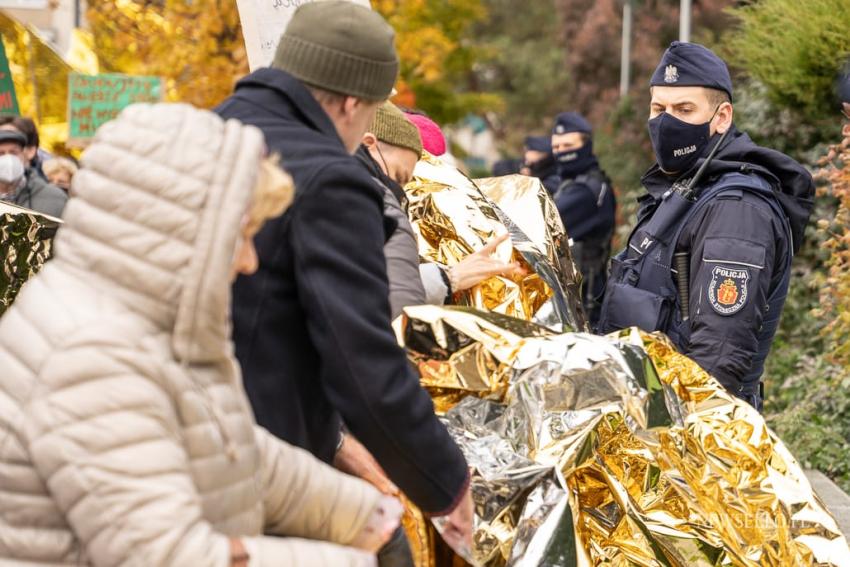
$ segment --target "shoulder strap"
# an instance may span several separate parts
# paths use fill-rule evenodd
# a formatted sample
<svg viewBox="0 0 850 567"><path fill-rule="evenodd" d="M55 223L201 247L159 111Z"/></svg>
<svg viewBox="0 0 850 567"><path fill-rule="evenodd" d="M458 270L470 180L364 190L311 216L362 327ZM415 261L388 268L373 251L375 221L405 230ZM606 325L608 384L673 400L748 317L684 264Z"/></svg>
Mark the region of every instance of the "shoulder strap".
<svg viewBox="0 0 850 567"><path fill-rule="evenodd" d="M668 248L665 261L669 266L672 261L676 246L682 233L698 212L704 208L712 199L733 191L746 191L763 199L780 218L787 233L791 239L790 224L779 203L773 188L766 180L755 174L746 175L738 172L733 172L724 175L712 185L705 189L691 208L687 211L671 241L673 245ZM790 259L793 255L793 242L789 241L789 259L786 263L790 264Z"/></svg>
<svg viewBox="0 0 850 567"><path fill-rule="evenodd" d="M607 193L610 189L610 183L600 169L594 169L589 172L584 173L579 175L574 178L573 182L582 184L588 187L592 192L596 198L596 204L597 208L601 208Z"/></svg>

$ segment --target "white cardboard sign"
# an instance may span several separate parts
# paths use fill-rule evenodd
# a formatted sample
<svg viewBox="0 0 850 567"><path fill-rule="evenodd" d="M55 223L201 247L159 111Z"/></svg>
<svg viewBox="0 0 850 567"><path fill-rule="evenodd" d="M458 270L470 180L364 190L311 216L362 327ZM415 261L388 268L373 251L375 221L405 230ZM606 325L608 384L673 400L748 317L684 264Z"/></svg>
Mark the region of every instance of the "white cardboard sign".
<svg viewBox="0 0 850 567"><path fill-rule="evenodd" d="M314 0L237 0L237 4L248 56L250 71L266 66L271 62L281 36L297 8ZM369 0L350 0L356 3L370 8Z"/></svg>

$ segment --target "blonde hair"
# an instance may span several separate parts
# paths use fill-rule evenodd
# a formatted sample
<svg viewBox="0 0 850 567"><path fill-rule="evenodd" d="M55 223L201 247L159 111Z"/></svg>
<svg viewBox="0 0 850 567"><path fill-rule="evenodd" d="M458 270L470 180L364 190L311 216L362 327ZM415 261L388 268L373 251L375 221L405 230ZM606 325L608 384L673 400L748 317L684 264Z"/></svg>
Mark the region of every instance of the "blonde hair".
<svg viewBox="0 0 850 567"><path fill-rule="evenodd" d="M62 157L54 157L42 163L42 169L45 175L48 176L61 171L65 171L71 178L78 172L78 167L72 160Z"/></svg>
<svg viewBox="0 0 850 567"><path fill-rule="evenodd" d="M279 216L286 210L291 203L294 195L294 185L291 177L280 168L278 155L272 155L261 162L258 176L247 214L247 230L252 234L258 232L266 221Z"/></svg>

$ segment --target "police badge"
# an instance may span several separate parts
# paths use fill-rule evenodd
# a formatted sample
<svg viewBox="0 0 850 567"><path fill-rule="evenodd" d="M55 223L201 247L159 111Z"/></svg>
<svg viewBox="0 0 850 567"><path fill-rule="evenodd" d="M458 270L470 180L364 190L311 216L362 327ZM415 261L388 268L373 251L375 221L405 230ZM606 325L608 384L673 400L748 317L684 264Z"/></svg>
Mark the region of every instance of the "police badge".
<svg viewBox="0 0 850 567"><path fill-rule="evenodd" d="M713 309L719 314L725 316L733 315L741 310L747 302L749 273L748 269L732 269L719 266L714 268L708 290L708 299Z"/></svg>
<svg viewBox="0 0 850 567"><path fill-rule="evenodd" d="M673 65L668 65L665 69L665 75L664 79L665 83L671 84L677 82L679 78L677 67Z"/></svg>

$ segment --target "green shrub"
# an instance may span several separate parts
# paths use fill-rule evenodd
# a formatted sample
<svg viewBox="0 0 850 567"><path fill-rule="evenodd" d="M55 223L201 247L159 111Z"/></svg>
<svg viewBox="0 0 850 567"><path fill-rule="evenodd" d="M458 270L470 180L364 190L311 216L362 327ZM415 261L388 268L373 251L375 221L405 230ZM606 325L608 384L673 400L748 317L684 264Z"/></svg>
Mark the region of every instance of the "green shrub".
<svg viewBox="0 0 850 567"><path fill-rule="evenodd" d="M833 88L838 70L850 52L850 8L845 0L758 0L729 11L739 22L737 29L729 35L723 53L729 61L766 86L769 98L783 107L799 111L811 119L828 119L834 117L837 106Z"/></svg>

